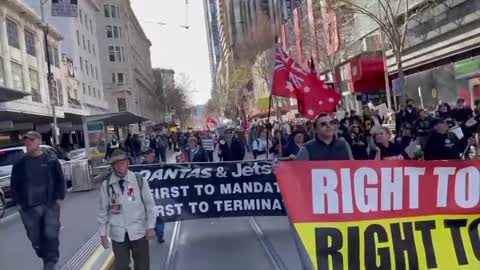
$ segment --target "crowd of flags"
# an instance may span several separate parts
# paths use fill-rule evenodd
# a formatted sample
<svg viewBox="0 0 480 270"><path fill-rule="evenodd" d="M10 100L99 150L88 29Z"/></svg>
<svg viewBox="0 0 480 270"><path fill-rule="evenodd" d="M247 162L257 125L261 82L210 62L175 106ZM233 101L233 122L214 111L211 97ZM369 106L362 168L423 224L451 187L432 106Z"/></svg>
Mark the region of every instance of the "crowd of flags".
<svg viewBox="0 0 480 270"><path fill-rule="evenodd" d="M313 120L321 113L325 112L330 113L335 112L337 106L341 100L341 94L336 91L323 80L320 79L317 75L313 61L310 62L310 69L308 72L298 64L281 48L277 48L275 55L275 63L273 76L272 95L297 99L299 111L305 118Z"/></svg>

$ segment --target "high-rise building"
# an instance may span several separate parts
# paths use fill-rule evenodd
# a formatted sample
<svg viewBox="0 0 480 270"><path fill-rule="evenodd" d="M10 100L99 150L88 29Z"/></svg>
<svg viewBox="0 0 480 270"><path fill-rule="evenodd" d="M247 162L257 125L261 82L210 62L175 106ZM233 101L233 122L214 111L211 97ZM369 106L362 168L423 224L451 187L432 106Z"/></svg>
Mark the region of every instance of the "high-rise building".
<svg viewBox="0 0 480 270"><path fill-rule="evenodd" d="M175 108L171 108L165 101L165 98L169 91L175 87L175 80L174 78L175 74L174 70L170 69L155 68L153 69L154 83L155 87L156 95L162 98L164 102L159 105L160 110L163 117L162 121L167 123L172 121L172 110Z"/></svg>
<svg viewBox="0 0 480 270"><path fill-rule="evenodd" d="M101 53L97 39L96 15L100 12L100 7L95 0L86 0L82 1L78 1L78 17L57 17L51 16L51 1L46 1L44 8L45 21L50 25L54 26L64 36L64 40L61 44L61 50L64 61L68 61L73 66L73 70L68 77L75 79L78 83L72 83L68 85L68 89L64 89L71 105L78 99L82 106L76 108L82 110L84 114L97 114L107 112L109 108L105 96L103 88L103 80L100 68L100 55ZM40 1L36 0L23 0L30 6L40 15Z"/></svg>
<svg viewBox="0 0 480 270"><path fill-rule="evenodd" d="M208 46L209 50L209 54L212 84L212 96L218 94L218 90L216 76L214 76L222 60L221 55L222 51L220 41L220 34L218 24L218 9L217 11L218 4L218 0L204 0L204 6L207 37Z"/></svg>
<svg viewBox="0 0 480 270"><path fill-rule="evenodd" d="M132 9L129 0L107 0L102 2L102 11L96 14L97 28L97 37L99 41L99 48L102 74L104 78L103 84L108 102L111 106L111 110L115 112L128 111L145 117L152 120L160 120L160 106L157 105L159 101L154 92L154 81L151 64L150 53L151 42L147 37Z"/></svg>

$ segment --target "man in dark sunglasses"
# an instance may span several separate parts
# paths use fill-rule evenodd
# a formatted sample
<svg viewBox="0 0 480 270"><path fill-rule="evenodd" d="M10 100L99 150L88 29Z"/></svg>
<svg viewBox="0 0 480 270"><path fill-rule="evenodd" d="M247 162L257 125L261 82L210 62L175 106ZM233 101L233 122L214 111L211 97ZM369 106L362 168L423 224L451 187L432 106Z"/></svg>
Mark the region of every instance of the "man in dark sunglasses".
<svg viewBox="0 0 480 270"><path fill-rule="evenodd" d="M321 113L314 121L315 138L304 145L299 151L297 156L297 160L352 160L353 156L349 144L342 138L336 138L336 122L328 113Z"/></svg>

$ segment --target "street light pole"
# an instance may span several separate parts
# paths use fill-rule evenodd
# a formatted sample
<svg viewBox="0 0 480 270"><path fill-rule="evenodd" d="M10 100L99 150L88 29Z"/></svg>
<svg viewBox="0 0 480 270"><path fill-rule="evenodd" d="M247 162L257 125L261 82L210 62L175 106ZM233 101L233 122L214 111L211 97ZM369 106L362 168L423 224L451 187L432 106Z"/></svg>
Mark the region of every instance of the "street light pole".
<svg viewBox="0 0 480 270"><path fill-rule="evenodd" d="M56 111L56 107L57 103L56 99L52 100L53 95L51 95L52 91L53 73L52 75L51 69L50 54L48 48L48 34L49 30L48 23L45 23L44 9L44 5L49 1L47 0L40 0L40 6L42 23L44 36L45 50L46 59L47 65L47 76L48 88L49 92L50 104L52 108L53 126L52 132L53 138L53 144L56 145L59 143L58 130Z"/></svg>

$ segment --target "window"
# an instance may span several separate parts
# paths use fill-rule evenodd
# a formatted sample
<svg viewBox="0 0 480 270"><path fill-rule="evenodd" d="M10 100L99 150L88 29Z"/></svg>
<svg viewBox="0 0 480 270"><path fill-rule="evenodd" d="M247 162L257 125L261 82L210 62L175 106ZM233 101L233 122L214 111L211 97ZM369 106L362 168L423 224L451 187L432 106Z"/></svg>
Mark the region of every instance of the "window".
<svg viewBox="0 0 480 270"><path fill-rule="evenodd" d="M85 60L85 64L86 74L89 75L89 69L88 62L89 61Z"/></svg>
<svg viewBox="0 0 480 270"><path fill-rule="evenodd" d="M90 64L90 69L92 78L94 78L94 73L93 64Z"/></svg>
<svg viewBox="0 0 480 270"><path fill-rule="evenodd" d="M93 55L96 56L96 52L95 45L92 41L92 47Z"/></svg>
<svg viewBox="0 0 480 270"><path fill-rule="evenodd" d="M92 95L91 91L91 87L89 84L88 89L88 95L91 96Z"/></svg>
<svg viewBox="0 0 480 270"><path fill-rule="evenodd" d="M113 36L112 30L112 26L106 26L107 32L107 38L112 38Z"/></svg>
<svg viewBox="0 0 480 270"><path fill-rule="evenodd" d="M122 38L122 31L121 27L118 27L119 31L119 37Z"/></svg>
<svg viewBox="0 0 480 270"><path fill-rule="evenodd" d="M86 90L85 83L82 83L83 92L84 96L86 94Z"/></svg>
<svg viewBox="0 0 480 270"><path fill-rule="evenodd" d="M35 40L34 35L31 31L25 30L25 40L26 50L28 54L32 56L36 56Z"/></svg>
<svg viewBox="0 0 480 270"><path fill-rule="evenodd" d="M82 11L80 8L79 12L79 16L81 24L83 24L83 20Z"/></svg>
<svg viewBox="0 0 480 270"><path fill-rule="evenodd" d="M88 20L90 21L90 30L93 35L93 25L92 20Z"/></svg>
<svg viewBox="0 0 480 270"><path fill-rule="evenodd" d="M116 83L116 74L114 73L112 73L112 83Z"/></svg>
<svg viewBox="0 0 480 270"><path fill-rule="evenodd" d="M119 38L118 26L117 28L117 26L113 26L113 37L115 38Z"/></svg>
<svg viewBox="0 0 480 270"><path fill-rule="evenodd" d="M39 84L39 77L38 72L32 69L29 69L29 76L31 88L31 93L32 101L41 103L41 96Z"/></svg>
<svg viewBox="0 0 480 270"><path fill-rule="evenodd" d="M53 52L54 66L58 67L60 66L59 53L58 48L54 47L53 48Z"/></svg>
<svg viewBox="0 0 480 270"><path fill-rule="evenodd" d="M108 5L104 5L104 16L106 17L110 17L110 6Z"/></svg>
<svg viewBox="0 0 480 270"><path fill-rule="evenodd" d="M60 106L61 108L64 104L63 103L63 91L62 84L60 79L56 79L58 80L53 80L52 83L51 91L49 93L51 102L56 106Z"/></svg>
<svg viewBox="0 0 480 270"><path fill-rule="evenodd" d="M95 87L93 87L93 96L96 97L97 97L97 95Z"/></svg>
<svg viewBox="0 0 480 270"><path fill-rule="evenodd" d="M23 69L22 65L12 61L11 64L12 73L13 81L13 88L19 90L24 91L23 80Z"/></svg>
<svg viewBox="0 0 480 270"><path fill-rule="evenodd" d="M79 60L80 64L80 68L83 73L83 61L81 55L80 57L80 62Z"/></svg>
<svg viewBox="0 0 480 270"><path fill-rule="evenodd" d="M127 111L126 100L125 98L117 98L118 111L120 112Z"/></svg>
<svg viewBox="0 0 480 270"><path fill-rule="evenodd" d="M101 98L102 97L100 89L96 90L98 91L98 97Z"/></svg>
<svg viewBox="0 0 480 270"><path fill-rule="evenodd" d="M88 48L88 52L91 53L91 49L90 40L87 40Z"/></svg>
<svg viewBox="0 0 480 270"><path fill-rule="evenodd" d="M117 17L116 14L116 10L117 10L115 6L113 4L111 7L111 16L112 18L116 18Z"/></svg>
<svg viewBox="0 0 480 270"><path fill-rule="evenodd" d="M80 34L78 30L76 31L77 37L77 43L79 47L81 45L80 40Z"/></svg>
<svg viewBox="0 0 480 270"><path fill-rule="evenodd" d="M86 46L85 37L86 36L82 35L83 45L84 50L86 50Z"/></svg>
<svg viewBox="0 0 480 270"><path fill-rule="evenodd" d="M117 77L118 81L117 79L119 85L123 85L124 83L124 75L123 73L119 73L118 72Z"/></svg>
<svg viewBox="0 0 480 270"><path fill-rule="evenodd" d="M120 18L120 11L118 6L116 7L117 11L117 18Z"/></svg>
<svg viewBox="0 0 480 270"><path fill-rule="evenodd" d="M86 13L84 14L85 18L85 24L87 31L88 29L88 23L87 14Z"/></svg>
<svg viewBox="0 0 480 270"><path fill-rule="evenodd" d="M95 68L95 76L97 81L99 79L98 74L98 70L96 65Z"/></svg>
<svg viewBox="0 0 480 270"><path fill-rule="evenodd" d="M110 62L115 62L115 53L114 46L108 46L109 56Z"/></svg>
<svg viewBox="0 0 480 270"><path fill-rule="evenodd" d="M116 56L118 62L122 62L122 57L121 53L120 46L115 46Z"/></svg>
<svg viewBox="0 0 480 270"><path fill-rule="evenodd" d="M20 49L19 40L18 32L17 23L9 19L6 19L7 30L8 44L11 46Z"/></svg>
<svg viewBox="0 0 480 270"><path fill-rule="evenodd" d="M0 56L0 86L4 86L6 85L5 82L5 76L3 64L3 60Z"/></svg>
<svg viewBox="0 0 480 270"><path fill-rule="evenodd" d="M125 56L124 47L121 47L121 50L123 58L123 62L125 62Z"/></svg>

